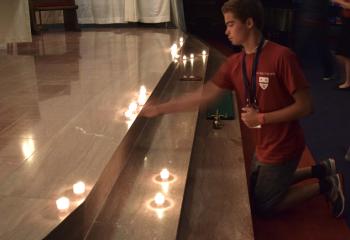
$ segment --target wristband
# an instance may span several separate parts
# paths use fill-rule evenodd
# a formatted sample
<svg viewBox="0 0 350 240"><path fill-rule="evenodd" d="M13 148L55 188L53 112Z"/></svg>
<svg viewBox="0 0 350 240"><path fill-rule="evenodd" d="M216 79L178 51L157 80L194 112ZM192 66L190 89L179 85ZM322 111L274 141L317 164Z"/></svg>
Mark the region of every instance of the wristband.
<svg viewBox="0 0 350 240"><path fill-rule="evenodd" d="M258 121L260 125L266 124L265 123L265 118L264 113L259 113L258 116Z"/></svg>

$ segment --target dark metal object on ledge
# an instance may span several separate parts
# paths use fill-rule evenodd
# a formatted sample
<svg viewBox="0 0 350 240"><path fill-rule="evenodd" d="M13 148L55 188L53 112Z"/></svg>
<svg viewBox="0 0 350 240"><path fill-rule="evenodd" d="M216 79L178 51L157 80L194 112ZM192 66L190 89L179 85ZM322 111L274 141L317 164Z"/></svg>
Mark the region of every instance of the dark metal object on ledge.
<svg viewBox="0 0 350 240"><path fill-rule="evenodd" d="M226 118L228 116L220 114L219 115L219 110L217 109L216 113L210 116L213 117L213 125L212 125L214 129L220 129L224 127L224 125L220 120L222 117Z"/></svg>

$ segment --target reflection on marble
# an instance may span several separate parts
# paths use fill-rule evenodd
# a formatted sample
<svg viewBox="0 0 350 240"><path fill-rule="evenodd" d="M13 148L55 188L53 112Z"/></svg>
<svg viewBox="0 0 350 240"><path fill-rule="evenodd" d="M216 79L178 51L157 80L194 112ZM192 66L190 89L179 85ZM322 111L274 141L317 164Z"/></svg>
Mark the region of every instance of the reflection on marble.
<svg viewBox="0 0 350 240"><path fill-rule="evenodd" d="M0 226L1 228L0 235L0 239L9 239L13 240L20 239L43 239L43 233L56 226L57 222L61 221L55 205L55 201L50 199L28 198L5 196L0 196L0 209L1 215L7 217L2 217Z"/></svg>
<svg viewBox="0 0 350 240"><path fill-rule="evenodd" d="M127 132L124 113L130 103L138 93L143 84L151 93L172 60L169 48L179 34L176 30L128 29L99 29L95 31L90 30L79 33L50 33L34 37L32 44L19 44L7 53L0 54L0 73L2 77L0 92L0 113L2 117L0 121L0 212L8 216L0 221L0 239L42 239L72 211L76 208L89 193L121 141ZM63 196L69 197L71 204L67 213L63 214L56 209L56 200ZM86 192L80 197L73 193L73 184L82 180L86 186Z"/></svg>

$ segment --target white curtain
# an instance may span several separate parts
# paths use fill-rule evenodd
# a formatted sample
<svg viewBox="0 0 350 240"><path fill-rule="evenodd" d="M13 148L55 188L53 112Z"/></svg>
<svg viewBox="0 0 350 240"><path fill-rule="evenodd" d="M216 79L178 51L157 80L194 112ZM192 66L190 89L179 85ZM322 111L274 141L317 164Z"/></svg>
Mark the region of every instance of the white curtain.
<svg viewBox="0 0 350 240"><path fill-rule="evenodd" d="M170 0L125 0L128 1L132 1L137 2L139 23L140 22L149 23L170 22Z"/></svg>
<svg viewBox="0 0 350 240"><path fill-rule="evenodd" d="M102 24L114 23L137 22L151 23L170 22L170 0L75 0L76 4L79 6L78 11L78 17L79 23L87 24L91 23Z"/></svg>
<svg viewBox="0 0 350 240"><path fill-rule="evenodd" d="M138 5L136 0L126 0L125 3L125 22L137 22L138 20Z"/></svg>
<svg viewBox="0 0 350 240"><path fill-rule="evenodd" d="M12 43L17 42L31 42L32 40L30 26L29 8L27 0L2 0L0 4L0 44Z"/></svg>
<svg viewBox="0 0 350 240"><path fill-rule="evenodd" d="M186 30L183 6L183 0L74 0L78 6L78 21L82 24L99 24L120 23L133 22L156 23L172 21L178 28L185 32ZM51 11L42 13L43 22L48 24L57 23L63 23L62 15L62 11L56 12Z"/></svg>
<svg viewBox="0 0 350 240"><path fill-rule="evenodd" d="M78 18L78 22L84 24L100 24L119 23L123 23L125 18L124 11L124 0L79 0L74 1L78 6L78 12L77 10ZM133 1L131 0L125 0L126 1Z"/></svg>

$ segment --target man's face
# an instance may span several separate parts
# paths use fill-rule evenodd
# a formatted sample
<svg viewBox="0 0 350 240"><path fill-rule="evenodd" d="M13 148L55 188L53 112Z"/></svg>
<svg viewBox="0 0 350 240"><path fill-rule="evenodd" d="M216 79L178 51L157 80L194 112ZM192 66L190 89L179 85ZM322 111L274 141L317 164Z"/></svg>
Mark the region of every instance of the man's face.
<svg viewBox="0 0 350 240"><path fill-rule="evenodd" d="M244 23L243 23L238 19L234 17L233 13L229 12L225 13L224 14L224 18L226 26L226 30L225 33L232 44L237 45L242 45L246 40L248 35L249 29L248 24Z"/></svg>

